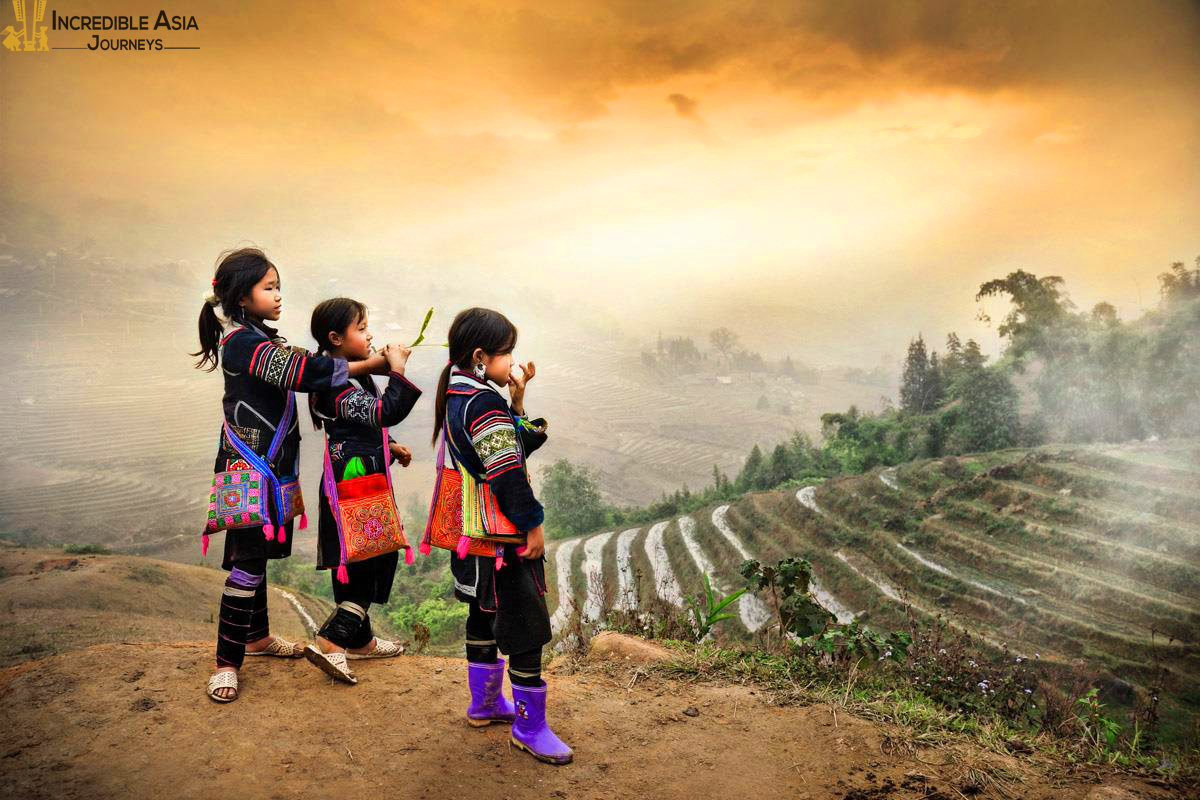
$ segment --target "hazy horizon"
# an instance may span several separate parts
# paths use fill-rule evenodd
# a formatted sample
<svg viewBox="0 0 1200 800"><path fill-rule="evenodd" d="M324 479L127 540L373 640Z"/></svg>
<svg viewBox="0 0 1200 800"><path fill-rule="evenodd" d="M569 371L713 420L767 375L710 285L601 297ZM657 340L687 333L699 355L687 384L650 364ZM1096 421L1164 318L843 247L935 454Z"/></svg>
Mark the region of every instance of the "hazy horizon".
<svg viewBox="0 0 1200 800"><path fill-rule="evenodd" d="M275 3L193 6L199 30L137 34L201 48L177 51L0 53L1 231L13 243L33 236L60 243L91 241L95 250L133 266L182 261L195 270L197 299L219 251L249 240L266 248L290 282L319 290L332 277L374 305L410 297L413 307L486 301L500 283L539 308L568 309L563 326L578 320L626 331L704 332L722 324L739 331L745 344L767 355L874 366L918 332L936 344L952 329L998 352L994 331L978 321L972 298L980 283L1018 268L1061 275L1081 308L1106 299L1127 319L1156 302L1155 273L1196 254L1200 215L1200 13L1195 5L910 3L770 4L592 2L557 4L323 4L316 10ZM125 1L73 4L57 13L150 13ZM51 46L82 46L87 32L52 31Z"/></svg>

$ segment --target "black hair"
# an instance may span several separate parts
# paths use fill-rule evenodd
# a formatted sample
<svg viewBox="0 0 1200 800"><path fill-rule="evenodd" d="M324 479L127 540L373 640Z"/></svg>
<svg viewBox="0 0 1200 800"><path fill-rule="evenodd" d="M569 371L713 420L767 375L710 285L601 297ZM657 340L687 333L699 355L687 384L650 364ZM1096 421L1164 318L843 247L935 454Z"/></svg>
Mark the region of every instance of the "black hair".
<svg viewBox="0 0 1200 800"><path fill-rule="evenodd" d="M367 307L362 302L349 298L339 297L322 301L313 310L310 323L310 332L317 344L316 353L321 354L327 353L331 345L329 338L331 333L344 334L349 327L367 317ZM315 411L316 393L309 393L310 414L314 429L320 429L322 424Z"/></svg>
<svg viewBox="0 0 1200 800"><path fill-rule="evenodd" d="M198 370L208 364L206 371L214 371L219 364L219 344L223 326L214 309L219 304L227 319L248 322L245 310L238 304L271 269L278 269L259 248L247 247L223 252L218 258L218 263L212 283L213 292L205 301L200 313L198 326L199 330L200 350L189 355L200 358L195 365ZM278 331L258 321L273 339Z"/></svg>
<svg viewBox="0 0 1200 800"><path fill-rule="evenodd" d="M518 334L516 326L502 314L496 310L474 307L460 311L455 317L448 332L449 361L441 373L436 394L433 439L434 444L442 427L446 406L446 394L452 367L470 371L473 351L478 348L490 356L512 352L516 345Z"/></svg>

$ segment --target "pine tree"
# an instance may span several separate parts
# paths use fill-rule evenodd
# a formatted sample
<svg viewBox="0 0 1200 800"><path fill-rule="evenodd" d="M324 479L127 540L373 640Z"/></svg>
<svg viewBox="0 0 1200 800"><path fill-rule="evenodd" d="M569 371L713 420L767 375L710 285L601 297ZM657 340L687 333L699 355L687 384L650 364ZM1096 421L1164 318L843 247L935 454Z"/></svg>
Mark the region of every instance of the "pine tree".
<svg viewBox="0 0 1200 800"><path fill-rule="evenodd" d="M759 487L764 460L761 450L756 442L752 449L736 480L736 486L739 491L745 491Z"/></svg>
<svg viewBox="0 0 1200 800"><path fill-rule="evenodd" d="M983 367L986 362L987 358L981 351L979 344L975 340L969 339L963 353L963 367L969 370L976 370Z"/></svg>
<svg viewBox="0 0 1200 800"><path fill-rule="evenodd" d="M929 361L923 337L920 335L910 343L903 369L900 391L900 404L903 411L914 414L924 413L929 369Z"/></svg>
<svg viewBox="0 0 1200 800"><path fill-rule="evenodd" d="M940 407L944 401L946 393L943 369L940 362L938 353L934 351L930 354L926 391L926 397L923 407L923 413L929 413Z"/></svg>
<svg viewBox="0 0 1200 800"><path fill-rule="evenodd" d="M941 361L942 383L949 395L963 365L963 348L960 339L956 333L952 332L947 336L946 345L946 352Z"/></svg>

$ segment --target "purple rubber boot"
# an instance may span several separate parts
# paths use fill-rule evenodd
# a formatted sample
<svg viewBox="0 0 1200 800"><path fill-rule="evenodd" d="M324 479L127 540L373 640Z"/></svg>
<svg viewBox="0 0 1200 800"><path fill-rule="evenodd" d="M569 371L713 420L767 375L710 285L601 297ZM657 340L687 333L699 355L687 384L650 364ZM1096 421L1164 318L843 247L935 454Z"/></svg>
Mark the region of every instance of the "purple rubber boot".
<svg viewBox="0 0 1200 800"><path fill-rule="evenodd" d="M467 711L467 720L472 727L483 727L493 722L512 723L515 717L514 705L505 698L502 692L505 664L504 659L499 659L493 664L468 662L468 671L471 703Z"/></svg>
<svg viewBox="0 0 1200 800"><path fill-rule="evenodd" d="M547 684L543 681L539 687L512 686L516 715L511 732L511 741L513 745L528 752L536 758L544 762L559 765L570 763L572 759L572 750L553 733L546 722L546 702Z"/></svg>

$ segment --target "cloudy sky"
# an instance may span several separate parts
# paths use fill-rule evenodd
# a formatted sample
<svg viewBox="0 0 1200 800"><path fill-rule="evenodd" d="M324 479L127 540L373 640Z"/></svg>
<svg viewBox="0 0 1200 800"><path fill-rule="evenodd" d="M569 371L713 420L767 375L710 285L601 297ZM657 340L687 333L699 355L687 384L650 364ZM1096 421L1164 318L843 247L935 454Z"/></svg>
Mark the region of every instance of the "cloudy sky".
<svg viewBox="0 0 1200 800"><path fill-rule="evenodd" d="M1200 251L1200 7L1182 2L647 2L363 2L193 2L167 11L195 15L200 30L134 34L200 50L0 52L0 232L17 241L38 226L57 225L61 238L83 237L138 266L176 259L196 264L199 292L219 251L245 240L265 246L293 281L370 271L403 283L518 286L632 331L703 331L723 322L768 354L811 342L842 359L870 364L918 329L938 339L949 328L987 337L971 298L980 282L1017 268L1063 275L1080 306L1110 299L1128 318L1155 300L1155 273ZM158 14L150 4L62 0L53 10L65 14ZM50 45L79 47L92 40L87 32L51 31ZM0 26L13 24L11 4L4 4Z"/></svg>

